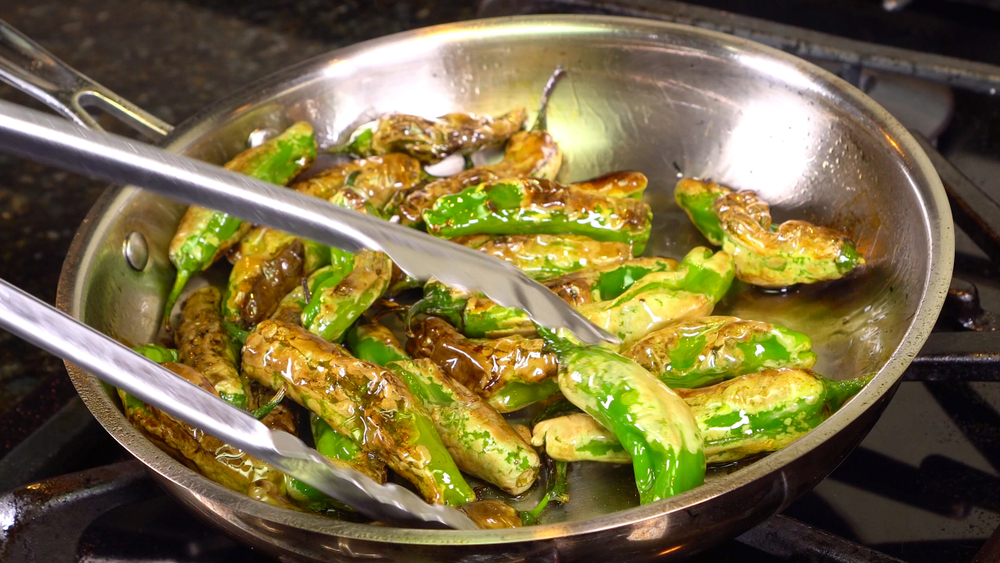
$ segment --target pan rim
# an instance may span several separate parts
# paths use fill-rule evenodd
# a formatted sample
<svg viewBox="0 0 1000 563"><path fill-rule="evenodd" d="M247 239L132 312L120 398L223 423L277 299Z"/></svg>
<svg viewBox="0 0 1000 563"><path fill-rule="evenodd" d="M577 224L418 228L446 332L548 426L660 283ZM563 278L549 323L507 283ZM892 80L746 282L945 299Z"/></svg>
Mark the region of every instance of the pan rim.
<svg viewBox="0 0 1000 563"><path fill-rule="evenodd" d="M201 496L214 498L249 516L318 533L367 541L430 545L474 545L511 544L589 534L664 517L707 502L788 466L792 461L813 450L891 393L903 372L928 337L942 307L952 273L954 257L954 236L951 215L944 189L933 165L908 131L882 107L843 80L817 66L779 50L735 36L679 24L635 18L575 15L558 16L542 15L475 20L436 26L400 33L346 47L303 61L251 84L209 106L184 121L160 144L167 146L196 127L208 127L236 112L239 107L279 87L286 92L314 80L304 71L331 60L401 42L453 34L465 35L533 26L549 32L572 29L597 33L640 29L695 34L768 57L842 93L845 109L864 112L866 118L880 125L914 175L925 180L917 185L916 195L923 201L923 222L927 227L930 261L919 304L899 346L879 370L874 380L825 422L793 444L727 476L669 499L585 520L512 529L469 532L398 529L337 521L317 515L300 513L257 502L197 474L162 452L132 427L104 392L100 381L67 362L67 369L77 390L92 413L118 442L160 477ZM109 188L91 209L74 238L60 276L55 306L76 318L81 318L81 282L86 266L93 263L87 256L116 202L130 198L136 187Z"/></svg>

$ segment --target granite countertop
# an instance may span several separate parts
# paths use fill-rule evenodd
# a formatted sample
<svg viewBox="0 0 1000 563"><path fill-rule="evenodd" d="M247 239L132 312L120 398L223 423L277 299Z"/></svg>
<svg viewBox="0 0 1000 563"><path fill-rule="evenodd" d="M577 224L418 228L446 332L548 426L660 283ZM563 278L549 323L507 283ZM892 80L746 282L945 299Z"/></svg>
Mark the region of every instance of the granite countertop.
<svg viewBox="0 0 1000 563"><path fill-rule="evenodd" d="M299 61L345 45L404 30L474 17L474 0L415 0L369 1L304 0L298 1L266 0L79 0L73 1L5 0L0 7L0 18L24 33L67 63L167 122L179 123L199 109L250 82ZM0 153L0 277L50 303L54 301L60 268L78 225L107 185ZM0 330L0 425L5 431L0 438L0 456L59 408L74 393L61 361ZM0 98L37 108L43 106L5 86L0 86ZM100 121L109 130L125 134L129 131L105 117Z"/></svg>

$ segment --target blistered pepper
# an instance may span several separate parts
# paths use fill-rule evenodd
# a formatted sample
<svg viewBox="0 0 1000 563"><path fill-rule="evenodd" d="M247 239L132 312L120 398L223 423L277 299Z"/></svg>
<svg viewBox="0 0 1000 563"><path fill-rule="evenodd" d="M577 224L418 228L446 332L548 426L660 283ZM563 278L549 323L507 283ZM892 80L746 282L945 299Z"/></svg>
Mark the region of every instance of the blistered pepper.
<svg viewBox="0 0 1000 563"><path fill-rule="evenodd" d="M149 359L158 363L164 363L171 362L176 363L180 362L180 353L175 349L170 349L158 344L149 343L133 348L137 352Z"/></svg>
<svg viewBox="0 0 1000 563"><path fill-rule="evenodd" d="M504 261L518 268L531 278L540 281L546 281L585 268L609 267L621 263L632 256L631 248L628 243L597 241L581 235L509 235L496 237L488 235L471 235L457 238L452 241L475 249Z"/></svg>
<svg viewBox="0 0 1000 563"><path fill-rule="evenodd" d="M351 270L340 280L334 276L317 285L312 294L312 298L302 311L302 327L332 342L339 342L349 327L387 290L392 272L392 262L384 253L366 250L357 253Z"/></svg>
<svg viewBox="0 0 1000 563"><path fill-rule="evenodd" d="M357 192L357 196L381 212L398 193L405 193L413 189L427 178L417 160L402 154L394 153L347 162L324 171L306 180L294 184L292 188L303 194L328 200L346 188L350 188Z"/></svg>
<svg viewBox="0 0 1000 563"><path fill-rule="evenodd" d="M643 366L671 388L695 388L714 384L726 379L763 370L787 367L809 369L815 364L817 357L811 350L811 340L806 335L783 327L762 322L722 316L710 316L676 321L645 337L621 354Z"/></svg>
<svg viewBox="0 0 1000 563"><path fill-rule="evenodd" d="M239 257L231 270L223 303L223 319L244 329L249 329L272 314L283 297L300 284L302 277L308 275L329 262L330 251L328 247L267 227L257 227L250 231L240 242L238 248Z"/></svg>
<svg viewBox="0 0 1000 563"><path fill-rule="evenodd" d="M537 477L540 464L539 457L522 436L494 409L465 386L447 375L429 359L411 360L390 330L379 324L358 325L348 333L348 345L357 358L386 367L403 380L430 415L445 445L460 469L495 485L512 495L518 495L530 488Z"/></svg>
<svg viewBox="0 0 1000 563"><path fill-rule="evenodd" d="M175 333L175 340L182 362L190 366L210 381L222 399L241 409L257 408L248 392L246 382L242 380L237 366L238 348L224 328L220 312L221 295L217 287L207 286L192 293L183 306L181 322Z"/></svg>
<svg viewBox="0 0 1000 563"><path fill-rule="evenodd" d="M646 504L681 493L702 484L705 476L705 454L699 429L691 410L677 394L636 363L601 347L580 345L547 329L538 328L547 345L559 358L559 387L565 398L592 416L612 432L630 454L641 504Z"/></svg>
<svg viewBox="0 0 1000 563"><path fill-rule="evenodd" d="M721 186L690 180L682 180L675 191L675 197L706 237L734 257L737 279L762 287L785 287L790 285L838 279L865 263L853 240L836 230L797 220L787 221L777 226L772 225L769 206L750 191L733 192ZM710 199L711 215L703 208Z"/></svg>
<svg viewBox="0 0 1000 563"><path fill-rule="evenodd" d="M441 197L422 214L429 233L449 238L473 234L573 234L587 236L595 240L631 243L633 255L641 254L650 235L652 215L649 205L634 199L617 198L559 184L554 181L522 178L498 180L467 188L460 193Z"/></svg>
<svg viewBox="0 0 1000 563"><path fill-rule="evenodd" d="M336 151L364 157L394 153L405 153L425 164L434 164L453 154L470 154L484 148L498 146L521 129L526 117L526 109L518 108L496 118L491 116L462 113L452 113L433 119L403 114L382 115L372 126L355 132L348 144Z"/></svg>
<svg viewBox="0 0 1000 563"><path fill-rule="evenodd" d="M559 390L556 379L557 363L554 355L543 351L544 343L539 339L528 339L516 336L491 340L467 339L441 318L428 317L415 322L411 327L411 336L406 345L412 355L431 359L449 376L470 389L501 413L512 412L553 395Z"/></svg>
<svg viewBox="0 0 1000 563"><path fill-rule="evenodd" d="M174 304L191 276L205 270L238 243L252 226L241 219L225 213L191 205L182 218L169 247L169 256L177 271L175 283L166 300L164 311L164 325L169 325L169 318ZM300 122L293 125L280 135L242 153L225 165L228 170L241 173L264 181L280 185L288 183L315 159L316 149L313 129L308 123Z"/></svg>
<svg viewBox="0 0 1000 563"><path fill-rule="evenodd" d="M744 375L713 386L696 389L677 389L678 393L690 408L699 425L708 463L731 462L785 447L827 419L871 380L871 376L839 381L830 380L808 370L785 368ZM617 463L630 463L630 457L617 439L604 427L588 414L571 414L539 423L533 430L532 444L536 446L544 444L549 457L566 461L590 460Z"/></svg>
<svg viewBox="0 0 1000 563"><path fill-rule="evenodd" d="M319 416L334 429L350 438L367 452L373 453L388 463L389 467L414 484L429 502L459 505L475 500L475 494L463 478L428 416L403 382L394 374L373 364L356 359L340 346L326 341L296 326L269 319L262 322L249 336L243 350L243 371L251 378L271 388L285 388L288 397Z"/></svg>
<svg viewBox="0 0 1000 563"><path fill-rule="evenodd" d="M326 282L335 287L353 268L356 257L354 253L330 247L331 264L315 271L300 285L293 289L283 297L270 317L291 324L302 326L302 312L311 300L318 287Z"/></svg>

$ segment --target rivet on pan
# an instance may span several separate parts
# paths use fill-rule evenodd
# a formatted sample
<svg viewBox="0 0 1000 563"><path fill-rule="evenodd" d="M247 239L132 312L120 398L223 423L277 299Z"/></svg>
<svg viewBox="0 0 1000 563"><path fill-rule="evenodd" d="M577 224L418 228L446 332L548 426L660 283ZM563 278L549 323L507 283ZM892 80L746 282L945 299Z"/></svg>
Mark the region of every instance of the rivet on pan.
<svg viewBox="0 0 1000 563"><path fill-rule="evenodd" d="M145 237L141 232L133 231L126 236L123 246L123 253L130 267L137 271L142 271L147 264L149 256L148 245Z"/></svg>
<svg viewBox="0 0 1000 563"><path fill-rule="evenodd" d="M247 142L248 148L253 148L262 144L271 138L278 135L280 131L270 128L260 128L262 129L257 129L250 133Z"/></svg>

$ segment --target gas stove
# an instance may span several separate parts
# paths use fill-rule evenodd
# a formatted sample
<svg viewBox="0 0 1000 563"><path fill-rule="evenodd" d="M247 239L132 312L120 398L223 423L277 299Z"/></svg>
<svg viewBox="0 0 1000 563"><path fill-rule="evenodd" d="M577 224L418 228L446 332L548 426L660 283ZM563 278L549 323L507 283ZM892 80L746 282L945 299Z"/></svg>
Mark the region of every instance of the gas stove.
<svg viewBox="0 0 1000 563"><path fill-rule="evenodd" d="M963 16L941 15L949 2L844 2L834 7L809 0L793 1L787 13L773 14L756 3L705 1L700 5L642 0L482 0L479 17L537 13L599 13L659 19L710 28L763 42L818 63L863 89L919 136L946 186L957 226L955 275L943 313L929 341L906 374L880 420L859 447L828 478L780 514L735 539L695 557L691 561L910 561L1000 561L1000 339L996 314L1000 314L1000 205L1000 99L1000 35L953 41L948 30L959 25L989 27L1000 22L1000 14L990 2L972 2L955 11ZM270 556L242 545L204 525L159 490L141 467L103 431L78 399L74 399L0 460L0 511L0 559L11 562L118 561L275 561ZM30 421L35 415L29 405L15 415ZM720 5L741 13L719 11Z"/></svg>

